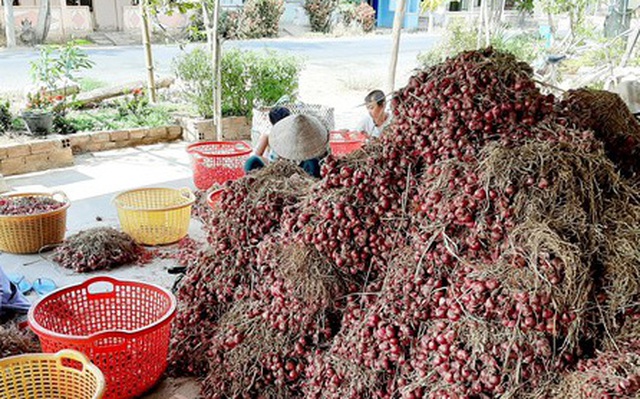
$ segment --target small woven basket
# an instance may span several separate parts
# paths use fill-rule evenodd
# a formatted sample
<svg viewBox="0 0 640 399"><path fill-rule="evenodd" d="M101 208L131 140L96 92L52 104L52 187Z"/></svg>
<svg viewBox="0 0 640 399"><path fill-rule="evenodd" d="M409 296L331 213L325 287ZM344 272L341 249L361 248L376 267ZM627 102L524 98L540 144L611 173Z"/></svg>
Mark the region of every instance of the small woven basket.
<svg viewBox="0 0 640 399"><path fill-rule="evenodd" d="M35 398L50 399L58 398L71 399L102 399L105 388L105 380L101 371L93 365L89 361L83 354L73 350L62 350L55 354L29 354L9 357L0 360L0 399L31 399Z"/></svg>
<svg viewBox="0 0 640 399"><path fill-rule="evenodd" d="M28 197L45 197L54 199L64 204L63 206L55 210L38 214L28 215L0 215L0 251L20 254L33 253L37 253L40 249L49 245L61 243L64 239L66 228L66 224L67 208L71 205L68 198L63 192L55 192L53 193L24 193L5 195L4 198Z"/></svg>

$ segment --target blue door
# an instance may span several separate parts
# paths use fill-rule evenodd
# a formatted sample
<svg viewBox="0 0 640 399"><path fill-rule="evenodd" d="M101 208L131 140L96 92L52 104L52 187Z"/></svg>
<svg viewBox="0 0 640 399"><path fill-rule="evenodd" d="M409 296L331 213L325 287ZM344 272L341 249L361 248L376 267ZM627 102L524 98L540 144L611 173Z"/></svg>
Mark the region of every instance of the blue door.
<svg viewBox="0 0 640 399"><path fill-rule="evenodd" d="M397 0L378 0L378 16L377 23L379 27L384 27L389 28L393 27L393 22L396 8ZM419 13L419 4L420 0L406 0L405 9L405 15L403 23L403 27L406 29L415 29L418 27Z"/></svg>

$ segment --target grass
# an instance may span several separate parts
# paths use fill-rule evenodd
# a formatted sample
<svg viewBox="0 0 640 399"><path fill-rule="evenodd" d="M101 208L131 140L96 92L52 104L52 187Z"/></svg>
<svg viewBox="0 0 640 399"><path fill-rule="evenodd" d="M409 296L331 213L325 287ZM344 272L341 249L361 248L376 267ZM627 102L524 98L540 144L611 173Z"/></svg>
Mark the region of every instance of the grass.
<svg viewBox="0 0 640 399"><path fill-rule="evenodd" d="M80 87L80 91L83 92L91 91L97 89L102 88L107 86L107 83L103 81L97 79L86 77L80 78L78 83Z"/></svg>
<svg viewBox="0 0 640 399"><path fill-rule="evenodd" d="M74 42L76 45L81 46L92 46L96 44L87 39L82 39L82 38L80 39L75 39Z"/></svg>

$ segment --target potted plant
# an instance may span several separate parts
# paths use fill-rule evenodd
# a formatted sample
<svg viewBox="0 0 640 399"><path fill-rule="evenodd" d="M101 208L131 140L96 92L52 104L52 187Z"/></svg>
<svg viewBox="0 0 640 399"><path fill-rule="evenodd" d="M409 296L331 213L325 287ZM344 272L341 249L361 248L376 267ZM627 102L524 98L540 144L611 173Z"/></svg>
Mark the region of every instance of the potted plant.
<svg viewBox="0 0 640 399"><path fill-rule="evenodd" d="M27 94L27 103L25 108L21 114L22 118L25 122L31 135L46 135L51 132L53 126L54 112L56 105L63 101L63 96L53 96L42 90L31 94Z"/></svg>

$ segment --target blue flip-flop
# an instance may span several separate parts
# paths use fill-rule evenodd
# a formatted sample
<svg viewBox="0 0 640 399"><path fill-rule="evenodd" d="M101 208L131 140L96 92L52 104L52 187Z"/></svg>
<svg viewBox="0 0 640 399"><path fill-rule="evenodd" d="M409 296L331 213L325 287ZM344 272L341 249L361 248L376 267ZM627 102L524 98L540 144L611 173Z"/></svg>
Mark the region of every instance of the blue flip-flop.
<svg viewBox="0 0 640 399"><path fill-rule="evenodd" d="M34 291L39 295L43 296L57 289L58 288L54 281L48 278L39 278L34 281L33 286Z"/></svg>
<svg viewBox="0 0 640 399"><path fill-rule="evenodd" d="M17 286L19 291L24 295L28 293L33 288L32 284L27 281L24 275L21 275L17 273L8 273L7 276L12 283L16 286Z"/></svg>

